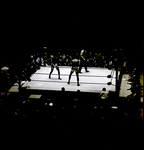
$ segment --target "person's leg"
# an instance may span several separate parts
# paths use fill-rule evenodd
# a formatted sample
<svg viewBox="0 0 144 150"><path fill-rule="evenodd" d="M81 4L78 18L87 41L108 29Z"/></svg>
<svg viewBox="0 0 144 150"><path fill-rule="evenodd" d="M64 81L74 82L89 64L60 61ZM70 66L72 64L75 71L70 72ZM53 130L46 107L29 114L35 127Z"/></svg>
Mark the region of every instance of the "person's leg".
<svg viewBox="0 0 144 150"><path fill-rule="evenodd" d="M83 60L81 58L80 62L79 71L80 74L81 72L81 71L83 64Z"/></svg>
<svg viewBox="0 0 144 150"><path fill-rule="evenodd" d="M68 80L67 84L70 84L70 80L73 73L73 71L71 71L69 76L69 80Z"/></svg>
<svg viewBox="0 0 144 150"><path fill-rule="evenodd" d="M87 61L84 61L84 65L85 69L86 72L90 72L87 70Z"/></svg>
<svg viewBox="0 0 144 150"><path fill-rule="evenodd" d="M58 79L60 79L61 81L60 74L60 70L58 66L56 68L58 72Z"/></svg>
<svg viewBox="0 0 144 150"><path fill-rule="evenodd" d="M51 71L49 75L49 79L51 79L51 75L54 69L53 65L52 67L51 65Z"/></svg>
<svg viewBox="0 0 144 150"><path fill-rule="evenodd" d="M76 72L77 80L77 86L80 86L79 81L79 76L78 72Z"/></svg>
<svg viewBox="0 0 144 150"><path fill-rule="evenodd" d="M81 74L82 64L80 64L79 70L79 74L80 72Z"/></svg>

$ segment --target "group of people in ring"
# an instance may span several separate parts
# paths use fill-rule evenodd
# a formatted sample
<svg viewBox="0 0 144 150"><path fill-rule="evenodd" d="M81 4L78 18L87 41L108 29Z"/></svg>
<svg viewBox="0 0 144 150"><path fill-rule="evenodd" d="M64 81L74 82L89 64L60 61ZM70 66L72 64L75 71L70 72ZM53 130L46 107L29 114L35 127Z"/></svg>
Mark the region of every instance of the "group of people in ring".
<svg viewBox="0 0 144 150"><path fill-rule="evenodd" d="M77 55L74 54L72 60L72 67L70 72L69 77L67 84L70 84L70 80L73 73L74 72L76 73L77 81L77 86L80 86L79 81L79 73L83 73L81 71L83 64L85 68L86 73L87 72L89 72L87 69L87 62L86 55L87 51L84 49L82 49L80 53L80 61L79 59L78 60ZM53 57L52 55L51 60L51 70L49 75L49 79L51 79L51 75L55 67L57 69L58 73L58 79L60 79L61 81L60 74L60 70L58 66L58 59L57 57ZM79 60L80 62L79 64Z"/></svg>
<svg viewBox="0 0 144 150"><path fill-rule="evenodd" d="M70 84L70 80L73 73L74 72L76 73L77 81L77 86L80 86L79 81L79 73L83 73L81 71L83 65L84 65L85 69L86 72L90 72L87 70L87 65L86 52L87 52L84 48L82 51L81 49L80 56L80 66L79 63L79 58L78 60L77 55L73 55L72 62L72 67L70 72L69 77L67 84ZM55 57L56 58L52 57L51 66L51 71L49 75L50 80L51 79L51 75L55 67L57 69L58 73L58 79L60 79L61 81L60 74L60 70L57 64L58 63L58 59ZM100 97L102 98L100 99L107 99L109 94L110 93L106 91L106 88L103 88L99 96Z"/></svg>

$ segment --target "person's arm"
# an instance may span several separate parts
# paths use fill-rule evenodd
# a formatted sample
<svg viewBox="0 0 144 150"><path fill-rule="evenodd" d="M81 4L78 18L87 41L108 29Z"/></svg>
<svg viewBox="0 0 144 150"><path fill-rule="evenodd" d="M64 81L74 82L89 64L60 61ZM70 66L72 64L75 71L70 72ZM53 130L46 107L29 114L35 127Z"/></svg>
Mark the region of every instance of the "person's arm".
<svg viewBox="0 0 144 150"><path fill-rule="evenodd" d="M83 56L84 51L82 50L80 54L81 57L84 61L85 59Z"/></svg>

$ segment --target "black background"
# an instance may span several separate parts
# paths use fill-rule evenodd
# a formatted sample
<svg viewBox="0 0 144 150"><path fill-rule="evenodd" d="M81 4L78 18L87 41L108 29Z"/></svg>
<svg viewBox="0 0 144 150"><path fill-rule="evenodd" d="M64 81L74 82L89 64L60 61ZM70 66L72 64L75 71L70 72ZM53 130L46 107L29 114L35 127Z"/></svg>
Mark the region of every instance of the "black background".
<svg viewBox="0 0 144 150"><path fill-rule="evenodd" d="M90 50L99 50L110 51L113 49L118 48L116 49L122 48L125 53L135 56L137 54L142 52L143 38L143 12L139 5L133 4L127 4L115 3L117 4L103 3L100 4L96 3L90 5L81 3L79 4L70 2L72 3L68 4L56 3L52 4L48 3L40 5L41 4L37 3L18 4L5 4L1 20L2 24L1 31L1 54L7 55L8 58L18 59L25 58L25 56L33 52L41 51L43 46L47 46L49 51L54 50L66 48L67 49L80 49L84 48Z"/></svg>

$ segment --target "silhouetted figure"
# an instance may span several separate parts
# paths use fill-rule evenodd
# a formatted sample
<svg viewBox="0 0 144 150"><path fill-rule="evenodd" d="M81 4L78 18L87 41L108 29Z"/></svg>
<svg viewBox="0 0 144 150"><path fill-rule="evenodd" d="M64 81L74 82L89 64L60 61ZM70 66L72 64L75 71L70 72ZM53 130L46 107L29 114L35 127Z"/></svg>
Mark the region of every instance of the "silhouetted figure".
<svg viewBox="0 0 144 150"><path fill-rule="evenodd" d="M79 61L76 57L75 55L73 60L72 58L72 66L71 70L67 84L70 84L70 80L73 73L74 71L76 73L77 79L77 86L80 86L79 81L79 76L78 71L79 73L78 65L79 67Z"/></svg>
<svg viewBox="0 0 144 150"><path fill-rule="evenodd" d="M107 99L108 98L109 92L106 91L106 88L103 88L99 96L101 99Z"/></svg>
<svg viewBox="0 0 144 150"><path fill-rule="evenodd" d="M105 88L103 88L101 92L100 92L98 105L99 105L100 108L102 106L107 107L108 106L108 102L109 92L105 90L107 89Z"/></svg>
<svg viewBox="0 0 144 150"><path fill-rule="evenodd" d="M86 54L86 50L82 49L84 50L81 50L80 55L80 62L79 73L81 73L82 66L84 65L85 69L86 72L90 72L87 70L87 63Z"/></svg>
<svg viewBox="0 0 144 150"><path fill-rule="evenodd" d="M58 73L58 79L60 79L61 81L60 74L60 70L58 66L58 58L55 56L51 55L51 71L49 75L49 79L51 79L51 75L55 67L57 69Z"/></svg>

